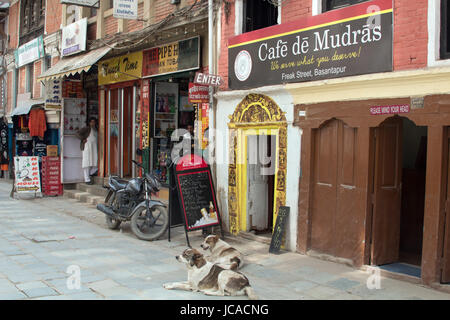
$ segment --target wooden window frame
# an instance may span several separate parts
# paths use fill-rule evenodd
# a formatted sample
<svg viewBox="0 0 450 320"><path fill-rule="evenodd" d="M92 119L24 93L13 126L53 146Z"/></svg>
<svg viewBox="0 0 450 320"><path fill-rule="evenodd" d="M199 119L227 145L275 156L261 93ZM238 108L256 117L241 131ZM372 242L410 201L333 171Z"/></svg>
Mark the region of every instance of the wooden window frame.
<svg viewBox="0 0 450 320"><path fill-rule="evenodd" d="M448 47L450 34L448 31L448 26L450 18L450 14L448 14L448 10L450 5L449 0L441 0L441 13L440 36L440 59L444 60L446 59L450 59L450 48Z"/></svg>

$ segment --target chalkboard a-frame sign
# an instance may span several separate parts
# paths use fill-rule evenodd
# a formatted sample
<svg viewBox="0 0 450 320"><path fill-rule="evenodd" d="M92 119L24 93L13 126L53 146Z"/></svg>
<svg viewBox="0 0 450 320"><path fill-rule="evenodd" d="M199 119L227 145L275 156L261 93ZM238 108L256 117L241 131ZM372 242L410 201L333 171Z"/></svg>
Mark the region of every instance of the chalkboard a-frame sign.
<svg viewBox="0 0 450 320"><path fill-rule="evenodd" d="M287 218L289 214L290 208L291 207L281 206L278 213L275 226L273 231L272 238L269 250L269 253L279 254L282 243L282 238L285 232L285 227Z"/></svg>
<svg viewBox="0 0 450 320"><path fill-rule="evenodd" d="M175 180L177 188L178 200L185 223L185 228L187 232L213 226L221 226L221 221L215 193L215 189L213 184L211 172L209 165L205 162L201 156L194 154L190 154L183 157L177 161L175 168Z"/></svg>

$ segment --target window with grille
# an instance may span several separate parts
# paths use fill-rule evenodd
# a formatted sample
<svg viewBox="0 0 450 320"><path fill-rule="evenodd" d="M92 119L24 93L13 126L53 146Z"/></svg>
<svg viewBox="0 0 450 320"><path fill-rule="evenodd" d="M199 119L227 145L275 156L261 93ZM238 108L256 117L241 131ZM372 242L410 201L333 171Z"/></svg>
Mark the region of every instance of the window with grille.
<svg viewBox="0 0 450 320"><path fill-rule="evenodd" d="M20 13L21 17L20 22L20 44L26 43L39 35L43 33L43 30L45 22L45 0L22 0L21 3Z"/></svg>

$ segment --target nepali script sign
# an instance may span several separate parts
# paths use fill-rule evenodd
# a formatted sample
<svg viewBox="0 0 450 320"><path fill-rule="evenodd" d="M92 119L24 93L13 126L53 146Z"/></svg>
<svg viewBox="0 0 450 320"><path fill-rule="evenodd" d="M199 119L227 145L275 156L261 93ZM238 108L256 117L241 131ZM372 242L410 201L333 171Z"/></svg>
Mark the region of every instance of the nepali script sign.
<svg viewBox="0 0 450 320"><path fill-rule="evenodd" d="M229 88L234 89L242 89L270 85L319 80L372 73L392 71L393 67L393 15L392 0L374 0L295 21L258 30L234 37L229 40Z"/></svg>

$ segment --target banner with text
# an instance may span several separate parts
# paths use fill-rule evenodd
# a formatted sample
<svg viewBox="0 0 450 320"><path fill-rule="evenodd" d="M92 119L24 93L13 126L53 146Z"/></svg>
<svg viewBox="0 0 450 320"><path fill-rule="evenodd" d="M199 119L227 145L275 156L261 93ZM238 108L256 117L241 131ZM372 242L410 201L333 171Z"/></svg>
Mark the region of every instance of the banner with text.
<svg viewBox="0 0 450 320"><path fill-rule="evenodd" d="M392 0L375 0L295 21L258 30L237 36L229 40L229 88L234 89L242 89L270 85L318 80L373 73L392 71L393 65L393 17Z"/></svg>
<svg viewBox="0 0 450 320"><path fill-rule="evenodd" d="M98 84L101 85L111 84L115 83L140 79L142 75L142 51L140 51L105 60L99 61Z"/></svg>
<svg viewBox="0 0 450 320"><path fill-rule="evenodd" d="M184 71L194 70L199 68L200 58L200 38L199 37L183 40L177 42L171 43L143 51L143 77L148 77Z"/></svg>
<svg viewBox="0 0 450 320"><path fill-rule="evenodd" d="M113 5L113 14L114 18L129 19L135 20L138 19L138 0L114 0Z"/></svg>

